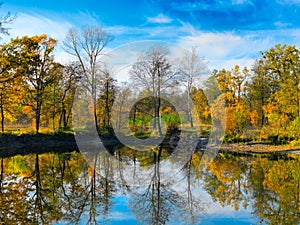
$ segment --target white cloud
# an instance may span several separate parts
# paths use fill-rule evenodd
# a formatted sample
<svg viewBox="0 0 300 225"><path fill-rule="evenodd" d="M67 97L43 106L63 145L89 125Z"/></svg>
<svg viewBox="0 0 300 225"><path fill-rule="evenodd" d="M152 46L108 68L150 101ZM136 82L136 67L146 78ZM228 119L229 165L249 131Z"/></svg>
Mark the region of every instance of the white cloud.
<svg viewBox="0 0 300 225"><path fill-rule="evenodd" d="M255 58L259 56L260 51L264 50L267 46L272 46L273 41L266 37L258 36L251 34L239 35L232 32L199 32L192 35L183 37L178 40L178 45L188 49L192 46L196 46L200 56L204 57L208 62L208 67L211 69L219 69L223 68L228 69L232 68L234 65L239 64L241 67L246 66L251 66Z"/></svg>
<svg viewBox="0 0 300 225"><path fill-rule="evenodd" d="M10 28L10 37L5 37L4 40L7 40L14 37L27 35L30 36L43 34L47 34L52 37L58 40L62 40L65 36L68 29L73 26L70 22L66 21L51 19L48 17L43 16L34 14L32 15L27 14L23 13L20 13L13 23L11 24Z"/></svg>
<svg viewBox="0 0 300 225"><path fill-rule="evenodd" d="M149 17L147 18L147 22L152 23L164 24L173 22L172 21L172 19L162 14L158 14L157 16L153 17Z"/></svg>

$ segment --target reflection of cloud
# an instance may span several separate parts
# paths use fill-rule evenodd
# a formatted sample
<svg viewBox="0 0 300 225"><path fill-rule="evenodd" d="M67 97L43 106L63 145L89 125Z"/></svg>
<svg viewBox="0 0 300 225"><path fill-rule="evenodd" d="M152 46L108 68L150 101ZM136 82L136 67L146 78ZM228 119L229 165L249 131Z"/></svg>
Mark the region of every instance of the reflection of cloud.
<svg viewBox="0 0 300 225"><path fill-rule="evenodd" d="M172 19L162 14L158 14L157 16L153 17L149 17L147 18L147 22L152 23L157 23L161 24L164 23L168 23L172 22Z"/></svg>
<svg viewBox="0 0 300 225"><path fill-rule="evenodd" d="M115 221L131 220L135 220L134 216L130 213L126 212L122 212L114 211L111 215L110 220Z"/></svg>

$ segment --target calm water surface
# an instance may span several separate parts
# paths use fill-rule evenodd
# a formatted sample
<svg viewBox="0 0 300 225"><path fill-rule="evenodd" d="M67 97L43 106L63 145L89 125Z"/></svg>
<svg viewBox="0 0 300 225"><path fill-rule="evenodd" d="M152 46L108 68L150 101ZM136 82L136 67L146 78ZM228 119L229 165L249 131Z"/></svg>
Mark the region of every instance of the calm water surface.
<svg viewBox="0 0 300 225"><path fill-rule="evenodd" d="M225 155L220 154L205 170L199 168L202 153L193 154L190 160L183 165L168 158L170 153L165 149L160 149L156 151L139 152L124 148L109 154L104 152L91 153L87 156L76 152L62 153L33 154L24 156L17 156L1 159L0 190L0 224L298 224L300 220L300 168L299 157L289 157L272 159L264 157L252 157Z"/></svg>

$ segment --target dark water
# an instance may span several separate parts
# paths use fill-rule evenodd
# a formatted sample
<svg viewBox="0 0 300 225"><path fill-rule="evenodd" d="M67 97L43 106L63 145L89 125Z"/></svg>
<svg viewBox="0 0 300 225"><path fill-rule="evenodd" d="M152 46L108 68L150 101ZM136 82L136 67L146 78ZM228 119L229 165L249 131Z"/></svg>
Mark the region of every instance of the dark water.
<svg viewBox="0 0 300 225"><path fill-rule="evenodd" d="M35 154L5 158L1 160L0 211L0 224L298 224L300 220L300 167L299 158L295 157L275 158L224 155L220 155L205 169L200 169L201 153L193 154L190 160L182 166L168 158L169 154L167 150L161 150L149 152L138 152L124 148L112 155L104 153L96 153L85 156L77 152L54 154L56 153Z"/></svg>

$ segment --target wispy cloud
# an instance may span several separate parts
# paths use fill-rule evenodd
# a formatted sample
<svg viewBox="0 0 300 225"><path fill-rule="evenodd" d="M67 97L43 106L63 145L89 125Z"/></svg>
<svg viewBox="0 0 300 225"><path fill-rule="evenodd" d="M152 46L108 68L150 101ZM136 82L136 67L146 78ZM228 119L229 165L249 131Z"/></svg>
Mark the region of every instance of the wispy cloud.
<svg viewBox="0 0 300 225"><path fill-rule="evenodd" d="M178 41L178 45L188 49L192 46L196 46L200 56L204 57L208 62L208 67L211 69L219 69L223 68L228 69L232 68L233 66L237 64L241 66L246 66L250 67L254 61L254 59L260 56L260 51L262 51L269 47L273 46L276 42L267 36L256 35L251 33L238 34L234 32L207 32L197 31L199 32L189 36L181 37Z"/></svg>
<svg viewBox="0 0 300 225"><path fill-rule="evenodd" d="M10 26L10 35L9 37L5 37L4 40L6 41L11 38L13 38L19 36L26 36L24 35L30 36L44 34L46 34L50 36L59 40L63 39L65 36L67 31L72 25L70 22L62 20L54 19L52 19L49 17L44 16L36 14L31 14L31 15L23 13L20 13L13 23Z"/></svg>
<svg viewBox="0 0 300 225"><path fill-rule="evenodd" d="M276 1L280 4L284 4L283 5L285 4L292 5L300 5L300 0L278 0Z"/></svg>
<svg viewBox="0 0 300 225"><path fill-rule="evenodd" d="M151 23L164 24L171 23L172 21L172 19L167 16L163 14L158 14L157 16L153 17L149 17L147 18L147 22Z"/></svg>
<svg viewBox="0 0 300 225"><path fill-rule="evenodd" d="M251 5L253 4L251 0L232 0L232 4L235 5L252 4Z"/></svg>

